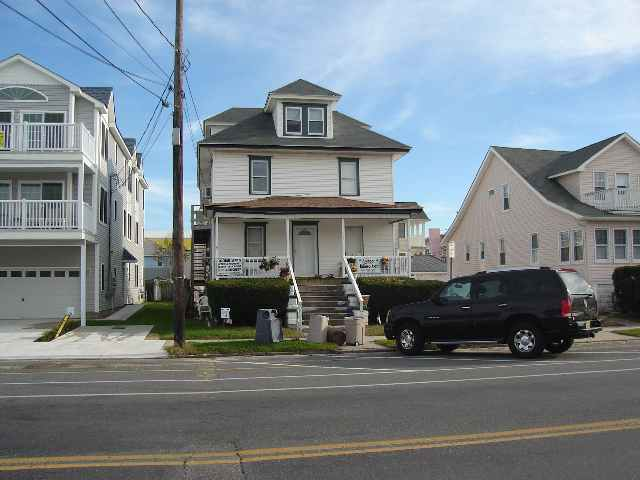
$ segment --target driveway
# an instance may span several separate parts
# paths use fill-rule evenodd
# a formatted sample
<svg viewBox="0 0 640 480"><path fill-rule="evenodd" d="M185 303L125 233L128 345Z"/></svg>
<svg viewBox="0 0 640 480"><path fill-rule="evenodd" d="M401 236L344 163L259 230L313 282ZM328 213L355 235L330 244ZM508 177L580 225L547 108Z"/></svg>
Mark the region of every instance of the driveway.
<svg viewBox="0 0 640 480"><path fill-rule="evenodd" d="M43 333L57 324L54 320L0 320L0 360L41 359L89 359L112 358L158 358L167 356L164 346L166 342L161 340L144 340L153 326L95 326L78 328L50 342L35 342Z"/></svg>

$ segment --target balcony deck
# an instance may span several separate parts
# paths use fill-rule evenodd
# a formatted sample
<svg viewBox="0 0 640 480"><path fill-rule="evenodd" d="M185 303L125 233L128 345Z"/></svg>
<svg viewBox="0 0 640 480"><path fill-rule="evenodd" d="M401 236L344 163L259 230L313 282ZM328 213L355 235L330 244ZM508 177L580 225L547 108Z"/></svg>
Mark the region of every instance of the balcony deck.
<svg viewBox="0 0 640 480"><path fill-rule="evenodd" d="M626 213L640 213L640 190L632 188L607 188L588 192L583 195L583 202L596 208L604 211Z"/></svg>

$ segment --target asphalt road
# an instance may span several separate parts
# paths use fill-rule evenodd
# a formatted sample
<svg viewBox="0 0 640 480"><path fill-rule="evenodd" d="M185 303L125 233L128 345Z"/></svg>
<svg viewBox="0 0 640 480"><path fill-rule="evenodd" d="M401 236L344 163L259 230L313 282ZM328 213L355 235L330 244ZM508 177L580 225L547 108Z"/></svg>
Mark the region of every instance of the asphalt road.
<svg viewBox="0 0 640 480"><path fill-rule="evenodd" d="M392 353L298 356L243 357L212 359L0 363L0 478L19 479L99 479L162 478L244 479L501 478L640 478L640 345L640 341L582 344L565 354L528 362L512 358L506 350L460 351L448 356L431 353L409 359Z"/></svg>

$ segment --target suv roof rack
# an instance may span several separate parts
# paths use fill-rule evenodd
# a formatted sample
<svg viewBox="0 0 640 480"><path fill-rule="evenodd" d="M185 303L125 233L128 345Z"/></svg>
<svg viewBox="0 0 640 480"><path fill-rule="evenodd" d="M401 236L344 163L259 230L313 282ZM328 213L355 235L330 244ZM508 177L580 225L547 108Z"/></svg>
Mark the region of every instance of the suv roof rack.
<svg viewBox="0 0 640 480"><path fill-rule="evenodd" d="M492 268L482 271L475 273L477 274L492 273L499 272L512 271L535 270L550 270L550 268L545 266L526 266L524 267L502 267Z"/></svg>

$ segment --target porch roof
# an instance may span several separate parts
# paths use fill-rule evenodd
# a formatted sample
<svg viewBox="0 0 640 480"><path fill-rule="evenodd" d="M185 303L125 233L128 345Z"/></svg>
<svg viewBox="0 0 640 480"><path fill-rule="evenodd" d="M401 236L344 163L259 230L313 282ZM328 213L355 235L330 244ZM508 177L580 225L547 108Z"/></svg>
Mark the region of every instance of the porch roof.
<svg viewBox="0 0 640 480"><path fill-rule="evenodd" d="M366 214L376 213L385 214L398 214L419 217L424 215L422 207L414 202L400 202L392 204L387 204L371 202L342 197L281 196L271 196L263 198L238 202L210 204L204 207L215 212L252 213L261 213L265 214L272 213L280 214L295 213L346 213L355 214L359 213Z"/></svg>

